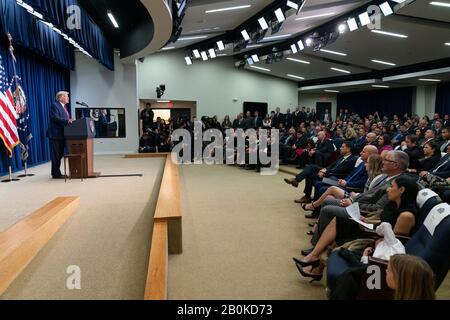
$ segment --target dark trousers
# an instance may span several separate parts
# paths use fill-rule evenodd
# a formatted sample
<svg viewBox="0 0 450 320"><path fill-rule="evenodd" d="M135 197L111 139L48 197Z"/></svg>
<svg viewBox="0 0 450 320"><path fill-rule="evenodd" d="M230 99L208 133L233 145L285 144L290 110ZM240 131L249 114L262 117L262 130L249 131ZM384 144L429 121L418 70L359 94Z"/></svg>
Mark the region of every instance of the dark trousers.
<svg viewBox="0 0 450 320"><path fill-rule="evenodd" d="M310 197L312 192L312 188L314 185L315 181L319 179L318 174L317 176L318 173L321 169L321 167L316 165L307 165L303 170L303 171L296 176L296 181L300 182L305 179L305 187L304 191L305 195Z"/></svg>
<svg viewBox="0 0 450 320"><path fill-rule="evenodd" d="M64 157L65 140L50 139L51 157L51 173L52 177L57 177L62 175L60 170L61 160Z"/></svg>

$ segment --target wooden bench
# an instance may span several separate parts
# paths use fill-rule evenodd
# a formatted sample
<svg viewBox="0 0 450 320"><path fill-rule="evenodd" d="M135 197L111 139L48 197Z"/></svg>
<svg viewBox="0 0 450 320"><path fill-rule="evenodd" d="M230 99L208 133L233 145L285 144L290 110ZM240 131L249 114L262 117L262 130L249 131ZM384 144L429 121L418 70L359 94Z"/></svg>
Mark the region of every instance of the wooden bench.
<svg viewBox="0 0 450 320"><path fill-rule="evenodd" d="M144 300L162 300L167 299L167 284L168 254L178 254L182 253L182 216L180 206L180 198L179 173L178 166L172 162L170 154L167 153L163 176L155 210L151 249L150 253Z"/></svg>
<svg viewBox="0 0 450 320"><path fill-rule="evenodd" d="M69 218L79 206L79 197L58 197L23 219L5 231L0 233L0 296L10 285L26 267L46 244Z"/></svg>

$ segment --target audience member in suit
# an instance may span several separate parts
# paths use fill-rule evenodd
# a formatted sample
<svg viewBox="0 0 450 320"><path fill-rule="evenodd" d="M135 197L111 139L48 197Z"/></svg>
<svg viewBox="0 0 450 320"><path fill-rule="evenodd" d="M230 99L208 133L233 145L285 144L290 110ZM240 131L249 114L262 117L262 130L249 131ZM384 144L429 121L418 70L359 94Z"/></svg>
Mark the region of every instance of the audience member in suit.
<svg viewBox="0 0 450 320"><path fill-rule="evenodd" d="M416 169L408 169L408 172L412 172L414 173L418 172L429 171L433 169L439 161L441 157L441 153L439 147L435 142L431 141L425 144L423 148L423 157L419 158L418 161L418 168Z"/></svg>
<svg viewBox="0 0 450 320"><path fill-rule="evenodd" d="M64 135L64 127L72 123L73 122L65 106L69 103L69 93L65 91L61 91L56 94L56 100L50 108L50 120L47 134L50 141L51 159L51 174L54 179L58 179L65 178L60 171L61 160L64 155L65 142L66 142Z"/></svg>
<svg viewBox="0 0 450 320"><path fill-rule="evenodd" d="M324 115L321 117L321 121L324 122L332 122L332 118L330 113L328 109L325 109Z"/></svg>
<svg viewBox="0 0 450 320"><path fill-rule="evenodd" d="M368 145L372 145L378 147L377 136L378 135L372 132L368 132L366 136L366 140L365 144Z"/></svg>
<svg viewBox="0 0 450 320"><path fill-rule="evenodd" d="M436 133L434 129L430 129L430 128L426 130L424 134L424 139L421 141L420 146L422 147L427 143L433 140L435 140L436 136Z"/></svg>
<svg viewBox="0 0 450 320"><path fill-rule="evenodd" d="M439 161L434 168L429 171L423 171L419 173L419 176L422 177L427 174L430 173L433 175L439 176L440 177L446 179L450 177L450 144L447 148L447 154L442 157Z"/></svg>
<svg viewBox="0 0 450 320"><path fill-rule="evenodd" d="M326 176L342 175L346 175L351 171L354 166L356 159L352 154L352 144L349 142L347 142L342 144L340 151L341 155L335 162L326 168L311 164L305 167L306 168L293 179L284 179L286 183L290 184L295 187L298 187L298 185L301 181L305 180L305 187L304 191L305 195L300 201L303 203L311 201L311 196L312 188L314 184L315 180L319 180Z"/></svg>
<svg viewBox="0 0 450 320"><path fill-rule="evenodd" d="M415 135L408 135L405 140L402 144L401 146L401 150L408 154L410 160L410 164L409 169L416 169L416 171L419 167L419 163L418 160L424 156L423 152L423 148L422 148L417 145L418 143L418 137Z"/></svg>
<svg viewBox="0 0 450 320"><path fill-rule="evenodd" d="M282 161L282 164L286 164L288 159L292 157L292 156L295 151L295 144L297 139L296 130L292 128L288 130L288 134L284 136L280 139L280 157Z"/></svg>
<svg viewBox="0 0 450 320"><path fill-rule="evenodd" d="M442 129L441 136L442 140L440 148L441 153L444 154L446 153L447 148L450 144L450 127L445 127Z"/></svg>
<svg viewBox="0 0 450 320"><path fill-rule="evenodd" d="M252 124L253 118L251 116L251 112L247 110L245 119L243 121L243 129L245 130L252 129L253 127L253 122Z"/></svg>
<svg viewBox="0 0 450 320"><path fill-rule="evenodd" d="M151 153L158 152L159 138L158 134L154 132L149 129L148 131L144 133L140 139L139 146L139 153Z"/></svg>
<svg viewBox="0 0 450 320"><path fill-rule="evenodd" d="M140 117L142 121L142 132L146 132L148 128L149 129L152 128L154 117L154 113L151 108L151 103L146 103L146 105L145 109L142 110L140 114Z"/></svg>
<svg viewBox="0 0 450 320"><path fill-rule="evenodd" d="M450 117L447 113L444 117L443 122L443 127L450 127Z"/></svg>
<svg viewBox="0 0 450 320"><path fill-rule="evenodd" d="M259 115L259 113L260 112L256 111L254 112L254 116L252 120L253 126L254 129L257 130L263 127L262 119Z"/></svg>
<svg viewBox="0 0 450 320"><path fill-rule="evenodd" d="M311 160L310 162L315 164L321 167L325 167L328 163L331 156L334 151L334 147L332 141L326 138L326 131L322 131L318 133L318 140L314 149L309 152L309 156Z"/></svg>
<svg viewBox="0 0 450 320"><path fill-rule="evenodd" d="M287 109L286 114L284 116L285 125L287 129L289 129L294 126L294 116L290 111L290 109Z"/></svg>
<svg viewBox="0 0 450 320"><path fill-rule="evenodd" d="M365 193L379 182L384 179L382 172L383 162L382 158L374 146L366 146L361 153L360 162L357 162L354 168L347 178L339 180L339 186L323 186L320 190L320 197L317 197L311 204L303 205L302 208L307 211L316 211L316 209L320 209L320 207L329 196L336 199L342 199L347 198L356 193L351 193L347 188L353 188L357 185L358 189L363 189Z"/></svg>
<svg viewBox="0 0 450 320"><path fill-rule="evenodd" d="M285 121L284 116L281 112L280 114L280 109L278 106L276 109L276 113L275 113L273 118L272 121L272 126L276 128L278 128L280 124L284 123Z"/></svg>
<svg viewBox="0 0 450 320"><path fill-rule="evenodd" d="M408 134L405 124L401 124L399 130L399 132L393 134L392 142L393 146L397 146L401 144L406 138L406 137Z"/></svg>

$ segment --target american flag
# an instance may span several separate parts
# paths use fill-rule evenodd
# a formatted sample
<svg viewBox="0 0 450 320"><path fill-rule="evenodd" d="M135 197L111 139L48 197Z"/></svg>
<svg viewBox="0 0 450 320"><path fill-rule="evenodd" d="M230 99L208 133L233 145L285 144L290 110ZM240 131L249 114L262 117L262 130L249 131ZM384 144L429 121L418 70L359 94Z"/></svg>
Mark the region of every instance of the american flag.
<svg viewBox="0 0 450 320"><path fill-rule="evenodd" d="M12 150L15 146L19 144L19 138L16 121L17 115L14 105L14 101L12 93L8 82L6 76L5 68L4 68L1 53L0 55L0 138L3 142L7 150L10 158L12 155Z"/></svg>

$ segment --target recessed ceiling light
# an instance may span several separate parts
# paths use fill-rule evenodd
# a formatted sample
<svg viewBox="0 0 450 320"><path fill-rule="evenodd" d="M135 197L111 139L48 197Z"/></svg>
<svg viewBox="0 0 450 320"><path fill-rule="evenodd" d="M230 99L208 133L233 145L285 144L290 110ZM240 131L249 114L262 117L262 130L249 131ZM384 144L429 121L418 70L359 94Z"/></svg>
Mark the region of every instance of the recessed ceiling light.
<svg viewBox="0 0 450 320"><path fill-rule="evenodd" d="M172 101L168 100L157 100L157 103L169 103Z"/></svg>
<svg viewBox="0 0 450 320"><path fill-rule="evenodd" d="M303 20L316 18L321 17L330 16L335 14L334 12L331 12L327 13L315 15L302 17L301 17L294 19L297 20Z"/></svg>
<svg viewBox="0 0 450 320"><path fill-rule="evenodd" d="M247 31L246 30L242 30L244 31L241 31L241 35L242 35L244 40L247 41L251 40L250 39L250 37Z"/></svg>
<svg viewBox="0 0 450 320"><path fill-rule="evenodd" d="M334 93L338 93L341 91L335 90L324 90L325 92Z"/></svg>
<svg viewBox="0 0 450 320"><path fill-rule="evenodd" d="M199 58L201 57L199 50L195 49L193 51L194 57L198 59Z"/></svg>
<svg viewBox="0 0 450 320"><path fill-rule="evenodd" d="M347 54L345 53L334 51L324 49L320 49L320 51L336 55L345 56L347 56Z"/></svg>
<svg viewBox="0 0 450 320"><path fill-rule="evenodd" d="M287 60L289 60L295 62L306 64L310 64L310 62L308 61L297 59L288 57Z"/></svg>
<svg viewBox="0 0 450 320"><path fill-rule="evenodd" d="M256 63L260 61L258 56L259 55L255 54L251 56L252 60Z"/></svg>
<svg viewBox="0 0 450 320"><path fill-rule="evenodd" d="M298 52L298 50L296 44L292 44L291 47L291 52L294 54Z"/></svg>
<svg viewBox="0 0 450 320"><path fill-rule="evenodd" d="M445 7L449 7L450 9L450 3L439 2L437 1L434 1L430 2L430 5L440 6Z"/></svg>
<svg viewBox="0 0 450 320"><path fill-rule="evenodd" d="M252 68L268 72L272 72L270 71L272 70L264 68L256 66L251 66L251 68Z"/></svg>
<svg viewBox="0 0 450 320"><path fill-rule="evenodd" d="M361 26L364 26L370 24L371 22L368 12L365 12L359 15L359 19L361 23Z"/></svg>
<svg viewBox="0 0 450 320"><path fill-rule="evenodd" d="M354 31L358 29L358 25L356 19L354 18L350 18L352 19L347 20L347 23L349 27L350 31Z"/></svg>
<svg viewBox="0 0 450 320"><path fill-rule="evenodd" d="M165 50L163 51L167 50L171 50L176 48L174 47L165 47L160 50Z"/></svg>
<svg viewBox="0 0 450 320"><path fill-rule="evenodd" d="M389 15L393 14L393 11L388 2L387 1L385 2L381 4L380 3L380 8L385 16L389 16Z"/></svg>
<svg viewBox="0 0 450 320"><path fill-rule="evenodd" d="M267 23L267 22L263 16L262 18L258 19L258 21L262 29L263 30L267 30L269 27Z"/></svg>
<svg viewBox="0 0 450 320"><path fill-rule="evenodd" d="M387 62L379 60L372 59L371 61L376 63L392 66L396 66L396 64L394 63Z"/></svg>
<svg viewBox="0 0 450 320"><path fill-rule="evenodd" d="M214 49L210 49L208 50L210 58L216 58L216 54Z"/></svg>
<svg viewBox="0 0 450 320"><path fill-rule="evenodd" d="M450 42L444 44L447 46L450 46Z"/></svg>
<svg viewBox="0 0 450 320"><path fill-rule="evenodd" d="M203 51L202 50L201 55L203 61L207 61L208 59L207 55L205 51Z"/></svg>
<svg viewBox="0 0 450 320"><path fill-rule="evenodd" d="M280 9L282 8L277 8L279 9L275 10L275 14L277 19L279 23L283 22L285 19L285 17L282 10Z"/></svg>
<svg viewBox="0 0 450 320"><path fill-rule="evenodd" d="M192 65L192 59L188 56L186 56L185 59L187 65Z"/></svg>
<svg viewBox="0 0 450 320"><path fill-rule="evenodd" d="M421 81L434 82L439 82L442 80L436 79L432 79L422 78L417 80Z"/></svg>
<svg viewBox="0 0 450 320"><path fill-rule="evenodd" d="M372 85L372 87L377 88L391 88L389 86L385 85Z"/></svg>
<svg viewBox="0 0 450 320"><path fill-rule="evenodd" d="M287 76L293 78L301 80L303 80L306 78L298 76L290 74L287 74Z"/></svg>
<svg viewBox="0 0 450 320"><path fill-rule="evenodd" d="M252 45L248 45L247 48L251 48L260 47L263 45L261 44L254 44Z"/></svg>
<svg viewBox="0 0 450 320"><path fill-rule="evenodd" d="M351 72L347 70L337 68L331 67L333 68L329 68L332 70L344 73L350 74Z"/></svg>
<svg viewBox="0 0 450 320"><path fill-rule="evenodd" d="M296 3L292 1L288 0L286 4L288 6L296 10L300 9L299 8L299 5Z"/></svg>
<svg viewBox="0 0 450 320"><path fill-rule="evenodd" d="M371 30L371 32L394 37L403 38L408 38L408 36L406 35L390 32L383 31L379 30Z"/></svg>
<svg viewBox="0 0 450 320"><path fill-rule="evenodd" d="M177 40L181 41L184 41L195 40L208 38L208 36L204 35L206 36L201 36L185 37L181 37Z"/></svg>
<svg viewBox="0 0 450 320"><path fill-rule="evenodd" d="M299 47L300 51L304 50L304 45L302 41L303 40L299 40L297 43L298 47Z"/></svg>
<svg viewBox="0 0 450 320"><path fill-rule="evenodd" d="M310 38L308 38L305 40L305 43L307 46L311 46L313 42L314 41Z"/></svg>
<svg viewBox="0 0 450 320"><path fill-rule="evenodd" d="M338 30L340 34L346 33L345 32L347 28L345 24L341 24L338 26Z"/></svg>
<svg viewBox="0 0 450 320"><path fill-rule="evenodd" d="M119 26L114 16L110 10L109 11L108 9L107 14L111 22L114 26L115 28L119 28Z"/></svg>
<svg viewBox="0 0 450 320"><path fill-rule="evenodd" d="M251 7L251 5L242 5L244 6L239 6L223 8L210 10L205 11L205 13L211 13L220 12L236 10L243 9Z"/></svg>
<svg viewBox="0 0 450 320"><path fill-rule="evenodd" d="M225 50L225 47L223 41L217 41L216 43L219 51L221 51Z"/></svg>

